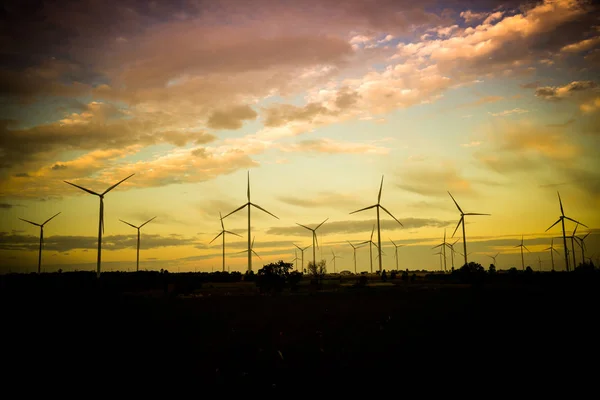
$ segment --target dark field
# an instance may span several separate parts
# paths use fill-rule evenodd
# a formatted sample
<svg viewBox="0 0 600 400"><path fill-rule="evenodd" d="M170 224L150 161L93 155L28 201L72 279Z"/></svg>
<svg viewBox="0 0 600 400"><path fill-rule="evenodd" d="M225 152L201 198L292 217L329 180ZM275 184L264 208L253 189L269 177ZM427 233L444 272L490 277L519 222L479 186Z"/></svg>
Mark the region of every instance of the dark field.
<svg viewBox="0 0 600 400"><path fill-rule="evenodd" d="M182 298L154 292L155 296L132 295L117 291L97 290L55 290L50 292L3 289L2 295L3 357L5 383L38 376L56 381L65 380L90 384L93 380L150 384L170 382L201 388L220 386L226 388L283 389L288 393L296 388L367 387L392 382L399 385L410 385L413 380L436 380L446 378L470 386L488 379L502 385L515 380L569 381L597 374L599 332L597 326L599 298L596 280L563 283L509 283L474 285L463 284L405 283L389 287L353 288L275 295L240 294L228 295L236 285L250 285L244 282L223 287L213 286L211 296Z"/></svg>

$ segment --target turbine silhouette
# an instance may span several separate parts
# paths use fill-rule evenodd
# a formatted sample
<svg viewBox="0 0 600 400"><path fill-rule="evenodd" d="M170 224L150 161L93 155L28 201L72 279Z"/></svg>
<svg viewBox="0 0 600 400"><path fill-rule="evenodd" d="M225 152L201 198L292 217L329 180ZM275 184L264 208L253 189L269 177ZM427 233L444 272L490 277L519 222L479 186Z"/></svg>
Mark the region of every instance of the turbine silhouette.
<svg viewBox="0 0 600 400"><path fill-rule="evenodd" d="M351 243L352 242L347 241L353 249L353 254L354 266L355 274L357 274L356 259L356 249L361 247L359 246L361 245L356 246Z"/></svg>
<svg viewBox="0 0 600 400"><path fill-rule="evenodd" d="M478 213L464 213L450 192L448 192L450 196L454 202L459 211L461 215L461 217L453 234L452 237L454 237L454 235L459 226L462 224L463 238L464 257L465 265L468 265L467 256L470 253L467 253L465 226L464 217L468 215L472 216L477 215L486 215L488 216L492 214Z"/></svg>
<svg viewBox="0 0 600 400"><path fill-rule="evenodd" d="M379 247L372 241L373 236L375 227L375 225L374 224L370 238L370 240L359 243L358 244L358 245L369 244L370 256L370 272L373 273L372 251L372 245L375 245L379 251Z"/></svg>
<svg viewBox="0 0 600 400"><path fill-rule="evenodd" d="M399 247L403 247L405 245L399 244L401 245L397 245L391 238L389 239L394 246L395 248L395 254L396 264L396 268L397 272L399 270L398 263L398 249Z"/></svg>
<svg viewBox="0 0 600 400"><path fill-rule="evenodd" d="M514 247L520 247L521 249L520 248L522 263L522 270L524 270L524 263L523 248L524 248L529 252L530 252L527 247L523 244L523 237L522 235L522 239L520 244Z"/></svg>
<svg viewBox="0 0 600 400"><path fill-rule="evenodd" d="M318 242L316 234L316 230L325 223L328 219L327 217L325 220L318 225L314 229L298 223L296 224L312 232L313 244L313 263L316 268L316 253L315 249L316 245L318 248Z"/></svg>
<svg viewBox="0 0 600 400"><path fill-rule="evenodd" d="M551 245L550 247L545 249L545 250L549 250L550 252L551 257L552 271L554 271L554 265L553 252L556 252L558 255L559 253L555 248L554 250L553 243L553 237L551 240Z"/></svg>
<svg viewBox="0 0 600 400"><path fill-rule="evenodd" d="M40 240L39 244L38 263L38 274L42 273L41 272L41 261L42 257L43 239L43 229L45 224L46 224L55 217L61 213L60 211L59 213L58 213L51 217L41 224L38 224L34 222L20 218L23 221L39 227L40 227Z"/></svg>
<svg viewBox="0 0 600 400"><path fill-rule="evenodd" d="M301 271L303 274L304 270L304 252L308 247L309 249L310 245L305 247L306 248L301 248L295 244L293 245L296 247L301 251Z"/></svg>
<svg viewBox="0 0 600 400"><path fill-rule="evenodd" d="M132 224L123 220L119 220L122 222L136 229L137 229L137 248L136 267L136 272L140 271L139 270L139 261L140 241L140 230L142 227L156 218L156 216L140 225L139 227Z"/></svg>
<svg viewBox="0 0 600 400"><path fill-rule="evenodd" d="M252 271L252 255L253 251L251 251L252 246L250 241L251 233L251 205L266 213L278 219L278 217L264 209L256 204L252 203L250 199L250 191L249 170L248 172L247 196L248 202L226 215L223 219L231 215L247 206L248 208L248 250L247 248L248 256L248 271Z"/></svg>
<svg viewBox="0 0 600 400"><path fill-rule="evenodd" d="M225 233L232 234L236 236L241 237L242 236L238 234L230 231L225 230L223 222L223 218L221 214L221 212L219 212L221 227L222 227L222 231L214 238L208 243L210 244L220 236L222 235L222 266L223 272L225 272Z"/></svg>
<svg viewBox="0 0 600 400"><path fill-rule="evenodd" d="M569 217L565 216L563 207L560 195L558 191L557 191L559 202L561 213L557 221L548 228L546 232L556 225L557 223L561 222L562 227L563 239L563 243L565 251L565 260L566 270L569 271L569 264L567 250L567 245L564 220L567 219L571 221L581 225L587 227L587 226Z"/></svg>
<svg viewBox="0 0 600 400"><path fill-rule="evenodd" d="M99 280L101 272L101 253L102 235L104 232L104 196L123 182L135 174L131 174L131 175L118 182L110 187L101 194L77 185L66 181L63 181L66 183L82 190L86 192L99 197L100 201L99 219L98 238L97 263L97 271L96 275Z"/></svg>
<svg viewBox="0 0 600 400"><path fill-rule="evenodd" d="M377 212L377 223L378 239L378 243L377 248L378 246L379 260L379 269L380 273L382 272L381 245L380 222L380 208L383 210L397 222L402 226L403 226L387 209L380 204L382 189L383 181L384 177L382 176L378 198L378 202L375 204L349 213L352 214L367 210L372 208L376 208Z"/></svg>

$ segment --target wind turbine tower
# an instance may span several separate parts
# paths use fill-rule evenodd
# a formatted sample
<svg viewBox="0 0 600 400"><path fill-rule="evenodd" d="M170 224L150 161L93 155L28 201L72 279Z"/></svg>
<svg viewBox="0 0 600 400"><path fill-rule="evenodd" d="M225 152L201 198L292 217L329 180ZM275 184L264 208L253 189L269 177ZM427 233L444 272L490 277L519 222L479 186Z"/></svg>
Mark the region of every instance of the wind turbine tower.
<svg viewBox="0 0 600 400"><path fill-rule="evenodd" d="M376 208L377 216L378 246L377 244L379 256L379 268L380 274L382 271L381 245L380 222L380 209L384 210L387 214L393 218L401 226L403 226L385 207L380 204L382 189L383 181L384 177L382 176L378 198L378 202L375 204L349 213L352 214L367 210L372 208Z"/></svg>
<svg viewBox="0 0 600 400"><path fill-rule="evenodd" d="M569 271L569 266L567 245L564 220L567 219L571 221L581 225L587 228L587 226L569 217L565 216L563 207L560 195L558 191L557 191L559 202L561 213L557 221L548 228L546 232L556 225L557 223L561 222L563 235L563 242L565 253L565 260L566 270ZM575 265L572 267L575 268Z"/></svg>
<svg viewBox="0 0 600 400"><path fill-rule="evenodd" d="M530 252L527 247L523 244L523 237L522 235L522 239L520 244L514 247L520 247L521 249L520 248L522 263L522 270L524 270L524 263L523 248L524 248L529 252Z"/></svg>
<svg viewBox="0 0 600 400"><path fill-rule="evenodd" d="M313 244L313 263L316 268L316 255L315 246L318 246L318 242L316 234L316 230L324 224L328 219L329 218L327 218L313 229L301 224L298 223L296 224L300 226L311 231L312 232Z"/></svg>
<svg viewBox="0 0 600 400"><path fill-rule="evenodd" d="M399 270L398 263L398 249L399 247L403 247L405 245L399 244L401 245L397 245L391 238L389 239L394 246L395 248L395 254L396 264L396 268L397 272Z"/></svg>
<svg viewBox="0 0 600 400"><path fill-rule="evenodd" d="M219 212L221 227L222 225L222 231L214 238L208 243L210 244L220 236L222 235L222 269L224 273L225 271L225 235L226 233L235 235L236 236L241 237L240 235L230 231L224 229L223 218L220 212Z"/></svg>
<svg viewBox="0 0 600 400"><path fill-rule="evenodd" d="M75 187L80 189L86 192L99 197L100 201L99 219L98 238L97 263L97 278L100 279L101 269L101 253L102 235L104 232L104 196L123 182L135 174L131 174L131 175L118 182L110 187L102 193L98 193L93 191L69 182L65 181L64 182Z"/></svg>
<svg viewBox="0 0 600 400"><path fill-rule="evenodd" d="M38 263L38 274L42 273L41 272L41 261L42 257L43 239L43 229L45 224L46 224L55 217L61 213L62 212L59 212L41 224L38 224L31 221L20 218L23 221L39 227L40 227L40 240L39 244Z"/></svg>
<svg viewBox="0 0 600 400"><path fill-rule="evenodd" d="M488 216L492 214L478 213L464 213L450 192L448 192L450 196L454 202L460 213L461 217L452 236L453 238L459 226L462 224L463 238L464 259L465 265L468 265L467 256L470 253L467 253L466 237L465 230L465 216L487 215Z"/></svg>
<svg viewBox="0 0 600 400"><path fill-rule="evenodd" d="M303 274L304 270L304 252L308 247L309 249L310 245L305 247L306 248L301 248L295 244L293 245L298 248L301 252L301 271Z"/></svg>
<svg viewBox="0 0 600 400"><path fill-rule="evenodd" d="M550 247L545 249L545 250L549 250L550 252L551 257L552 271L554 271L554 265L553 252L555 252L558 254L559 254L557 250L553 248L553 237L551 240L551 245Z"/></svg>
<svg viewBox="0 0 600 400"><path fill-rule="evenodd" d="M148 220L139 226L136 226L130 223L123 220L119 220L122 222L136 229L137 229L137 247L136 266L136 272L140 271L139 270L139 261L140 241L140 229L145 225L151 221L156 218L156 216Z"/></svg>
<svg viewBox="0 0 600 400"><path fill-rule="evenodd" d="M250 238L251 238L251 206L255 207L264 212L278 219L278 217L261 207L256 204L252 203L250 197L250 189L249 172L248 170L247 187L247 197L248 201L244 204L235 210L226 215L223 219L231 215L247 206L248 208L248 250L247 248L248 256L248 271L252 271L252 246Z"/></svg>

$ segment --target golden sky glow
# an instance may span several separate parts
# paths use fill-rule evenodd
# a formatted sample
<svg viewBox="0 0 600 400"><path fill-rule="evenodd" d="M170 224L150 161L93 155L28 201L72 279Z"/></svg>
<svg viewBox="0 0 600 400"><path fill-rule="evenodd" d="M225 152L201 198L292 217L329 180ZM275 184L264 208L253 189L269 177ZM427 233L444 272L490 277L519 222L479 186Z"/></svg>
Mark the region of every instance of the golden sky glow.
<svg viewBox="0 0 600 400"><path fill-rule="evenodd" d="M121 1L111 4L86 0L36 8L15 5L8 8L0 25L2 44L0 130L0 272L36 270L39 229L18 218L40 223L61 211L44 229L44 270L95 269L99 199L64 183L68 181L100 193L129 174L134 176L106 195L103 270L135 269L136 230L118 219L137 225L156 216L141 232L140 268L207 271L221 269L221 238L209 243L222 229L218 218L246 203L247 174L250 170L251 201L278 216L279 220L252 208L252 235L255 239L254 271L267 262L294 259L295 244L304 247L312 244L311 233L296 223L312 227L329 218L318 231L322 254L333 272L332 251L337 255L336 270L354 270L350 242L368 241L375 219L375 209L349 215L352 211L375 204L383 175L382 203L405 227L401 227L382 211L383 269L395 269L393 241L406 246L398 248L399 268L439 270L440 260L431 247L441 242L445 232L462 252L462 230L451 239L460 215L447 191L451 192L464 212L492 214L466 218L469 259L488 266L497 252L498 268L520 267L520 239L527 245L526 266L550 270L550 238L562 236L559 225L544 232L560 215L557 190L561 195L566 215L589 226L576 229L580 237L589 232L585 257L600 257L600 164L598 156L600 137L600 20L592 2L578 0L449 2L433 1L265 1L163 2ZM224 227L242 236L226 236L227 266L232 270L246 270L247 210L226 217ZM556 269L564 270L563 239L554 239ZM358 270L369 271L368 246L357 250ZM305 263L312 259L312 248L304 252ZM569 221L565 228L570 235L576 225ZM581 249L576 245L576 261L581 262Z"/></svg>

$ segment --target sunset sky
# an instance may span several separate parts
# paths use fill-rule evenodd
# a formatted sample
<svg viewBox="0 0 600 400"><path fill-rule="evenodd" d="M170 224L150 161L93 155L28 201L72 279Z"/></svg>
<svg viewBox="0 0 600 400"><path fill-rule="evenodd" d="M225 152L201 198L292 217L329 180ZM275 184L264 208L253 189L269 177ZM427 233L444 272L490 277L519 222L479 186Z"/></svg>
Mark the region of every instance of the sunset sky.
<svg viewBox="0 0 600 400"><path fill-rule="evenodd" d="M129 174L136 174L106 196L102 271L135 269L136 230L118 219L138 225L156 215L156 219L142 228L140 268L182 271L221 269L221 238L208 244L220 231L219 212L225 215L245 203L249 170L252 201L280 218L252 209L252 234L255 238L254 272L267 262L294 259L294 243L302 247L312 244L311 233L296 223L312 227L329 218L318 231L322 252L332 273L332 249L338 256L336 270L353 270L352 249L346 241L368 241L376 216L375 209L350 215L352 211L375 204L383 175L382 203L405 227L382 212L383 269L395 269L393 240L397 243L400 269L439 269L440 260L431 247L452 235L460 216L447 191L451 192L465 212L491 213L466 219L469 259L488 266L497 252L498 268L521 267L518 244L524 236L526 266L550 270L550 238L561 236L560 224L543 233L560 215L557 190L561 195L566 215L587 225L576 230L581 236L588 232L586 257L600 257L600 81L600 13L591 2L572 0L537 1L396 0L210 1L80 1L3 2L0 12L0 272L37 270L39 229L18 219L42 222L61 211L44 229L43 270L95 270L99 199L62 182L68 181L100 193ZM226 236L227 264L231 270L246 271L247 247L247 213L245 209L224 219L225 228L243 236ZM358 270L369 270L369 246L357 250ZM556 269L564 270L562 239L554 239ZM461 229L451 240L462 253ZM305 252L305 264L312 259L312 248ZM576 226L570 221L565 225L569 235ZM463 259L456 253L455 266Z"/></svg>

